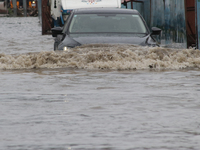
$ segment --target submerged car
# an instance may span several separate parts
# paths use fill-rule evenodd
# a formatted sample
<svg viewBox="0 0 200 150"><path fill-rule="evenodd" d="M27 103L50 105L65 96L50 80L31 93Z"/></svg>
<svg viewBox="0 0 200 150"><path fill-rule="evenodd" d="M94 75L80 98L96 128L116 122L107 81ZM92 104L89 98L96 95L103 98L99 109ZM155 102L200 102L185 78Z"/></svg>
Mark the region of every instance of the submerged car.
<svg viewBox="0 0 200 150"><path fill-rule="evenodd" d="M153 27L151 33L149 30L144 20L138 11L129 9L109 8L89 8L87 9L77 9L73 10L65 23L64 27L58 27L52 28L52 36L55 37L54 50L62 50L67 51L68 49L87 44L127 44L145 46L158 46L156 41L152 35L158 35L161 33L161 29Z"/></svg>

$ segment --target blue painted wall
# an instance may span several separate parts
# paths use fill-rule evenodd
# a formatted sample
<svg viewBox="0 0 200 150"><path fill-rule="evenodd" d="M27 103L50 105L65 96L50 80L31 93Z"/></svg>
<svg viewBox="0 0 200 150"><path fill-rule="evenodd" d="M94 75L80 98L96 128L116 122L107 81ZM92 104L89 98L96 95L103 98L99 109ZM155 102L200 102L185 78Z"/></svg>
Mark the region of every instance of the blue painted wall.
<svg viewBox="0 0 200 150"><path fill-rule="evenodd" d="M196 9L197 17L197 34L198 32L197 39L197 44L198 42L197 46L198 44L198 49L200 49L200 0L196 0L196 4L197 10Z"/></svg>
<svg viewBox="0 0 200 150"><path fill-rule="evenodd" d="M178 46L182 47L186 48L187 46L186 42L187 40L186 33L185 14L185 7L184 0L164 0L166 1L160 0L151 0L151 26L155 26L159 27L163 30L161 38L161 44L170 46L171 45L175 43L183 43ZM149 12L144 12L147 13Z"/></svg>
<svg viewBox="0 0 200 150"><path fill-rule="evenodd" d="M151 0L151 4L149 0L140 0L143 1L143 4L135 2L133 4L134 8L138 10L143 16L147 23L150 29L155 26L161 28L163 31L161 36L156 38L161 44L162 45L166 45L170 47L176 43L179 43L179 47L183 47L186 48L187 46L186 42L187 40L186 35L185 14L185 7L184 0ZM128 9L131 9L131 4L129 1L128 5Z"/></svg>

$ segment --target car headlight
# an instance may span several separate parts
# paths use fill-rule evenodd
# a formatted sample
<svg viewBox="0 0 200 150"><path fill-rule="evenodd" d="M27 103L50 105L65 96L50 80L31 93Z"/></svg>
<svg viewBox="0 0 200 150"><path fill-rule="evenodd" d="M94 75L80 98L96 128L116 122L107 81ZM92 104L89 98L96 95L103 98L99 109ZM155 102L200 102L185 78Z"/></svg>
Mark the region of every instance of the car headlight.
<svg viewBox="0 0 200 150"><path fill-rule="evenodd" d="M65 46L64 48L63 46L63 51L69 51L69 48Z"/></svg>

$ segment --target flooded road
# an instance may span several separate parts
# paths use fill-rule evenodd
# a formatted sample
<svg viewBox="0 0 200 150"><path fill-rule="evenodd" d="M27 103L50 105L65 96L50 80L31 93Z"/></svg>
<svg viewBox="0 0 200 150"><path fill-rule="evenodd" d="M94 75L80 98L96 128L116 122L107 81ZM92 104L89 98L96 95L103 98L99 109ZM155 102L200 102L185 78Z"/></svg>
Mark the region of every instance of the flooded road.
<svg viewBox="0 0 200 150"><path fill-rule="evenodd" d="M184 50L130 46L91 45L79 47L63 53L53 51L53 40L51 36L41 36L41 28L38 22L38 18L0 18L0 94L0 150L66 150L70 149L79 150L199 150L200 144L200 121L199 117L200 113L200 53L196 50Z"/></svg>

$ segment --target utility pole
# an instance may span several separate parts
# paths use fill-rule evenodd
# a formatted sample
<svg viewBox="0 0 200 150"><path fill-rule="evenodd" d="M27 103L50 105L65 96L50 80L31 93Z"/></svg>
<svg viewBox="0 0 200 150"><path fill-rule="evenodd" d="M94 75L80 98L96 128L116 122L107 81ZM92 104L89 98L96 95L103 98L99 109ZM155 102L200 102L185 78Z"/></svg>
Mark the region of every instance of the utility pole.
<svg viewBox="0 0 200 150"><path fill-rule="evenodd" d="M25 0L23 0L23 5L24 17L27 17L27 1Z"/></svg>
<svg viewBox="0 0 200 150"><path fill-rule="evenodd" d="M13 4L14 16L15 17L17 17L17 0L12 0Z"/></svg>

